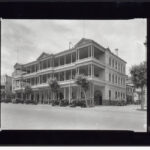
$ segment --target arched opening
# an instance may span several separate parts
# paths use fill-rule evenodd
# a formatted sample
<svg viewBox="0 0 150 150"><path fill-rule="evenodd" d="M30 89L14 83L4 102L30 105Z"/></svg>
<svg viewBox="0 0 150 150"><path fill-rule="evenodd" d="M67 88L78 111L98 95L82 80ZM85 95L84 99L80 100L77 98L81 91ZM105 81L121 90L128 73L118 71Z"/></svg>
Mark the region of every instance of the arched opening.
<svg viewBox="0 0 150 150"><path fill-rule="evenodd" d="M59 93L59 98L60 100L64 99L64 96L62 92Z"/></svg>
<svg viewBox="0 0 150 150"><path fill-rule="evenodd" d="M102 105L102 92L100 90L96 90L94 93L94 104L97 105Z"/></svg>

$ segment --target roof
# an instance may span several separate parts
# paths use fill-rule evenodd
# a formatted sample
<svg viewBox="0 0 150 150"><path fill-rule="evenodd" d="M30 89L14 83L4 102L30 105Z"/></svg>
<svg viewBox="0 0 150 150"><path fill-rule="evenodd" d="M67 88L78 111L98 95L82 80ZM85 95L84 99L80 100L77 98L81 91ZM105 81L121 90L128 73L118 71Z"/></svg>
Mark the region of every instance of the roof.
<svg viewBox="0 0 150 150"><path fill-rule="evenodd" d="M50 54L44 52L36 59L39 60L50 56Z"/></svg>
<svg viewBox="0 0 150 150"><path fill-rule="evenodd" d="M125 61L113 53L111 51L109 48L105 48L93 40L85 38L80 39L78 42L77 42L73 48L69 49L66 50L55 54L55 55L59 55L59 54L67 52L74 49L75 48L81 46L85 44L94 43L103 49L108 51L113 55L117 57L121 60L125 62L126 63ZM25 64L24 65L30 64L42 59L52 56L54 54L50 54L43 52L42 53L36 60L37 61L35 61ZM22 66L22 64L20 64L16 63L14 67L18 67Z"/></svg>

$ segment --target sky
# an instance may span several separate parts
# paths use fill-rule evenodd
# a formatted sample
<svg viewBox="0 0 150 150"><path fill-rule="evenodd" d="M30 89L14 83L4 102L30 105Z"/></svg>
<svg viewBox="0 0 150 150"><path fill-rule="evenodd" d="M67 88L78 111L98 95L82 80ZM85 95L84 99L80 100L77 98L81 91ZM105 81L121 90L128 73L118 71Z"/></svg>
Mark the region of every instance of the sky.
<svg viewBox="0 0 150 150"><path fill-rule="evenodd" d="M127 62L126 69L126 74L129 75L129 70L132 65L138 64L146 60L146 48L143 43L146 41L146 19L117 20L25 20L20 19L16 20L2 20L2 28L1 43L1 74L11 75L14 70L14 66L16 62L23 64L36 60L40 56L42 52L51 53L57 53L69 49L69 41L74 45L82 38L86 38L91 39L95 41L104 47L110 49L114 54L117 47L118 51L118 56L125 60Z"/></svg>

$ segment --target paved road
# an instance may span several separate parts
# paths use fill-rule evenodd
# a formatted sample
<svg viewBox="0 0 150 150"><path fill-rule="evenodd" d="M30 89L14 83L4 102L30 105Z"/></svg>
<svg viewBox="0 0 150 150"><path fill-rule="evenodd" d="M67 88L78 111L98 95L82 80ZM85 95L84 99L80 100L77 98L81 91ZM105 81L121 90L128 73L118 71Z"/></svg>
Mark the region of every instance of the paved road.
<svg viewBox="0 0 150 150"><path fill-rule="evenodd" d="M90 130L131 130L135 131L142 132L146 131L146 111L140 111L140 106L135 105L125 106L99 106L91 108L82 108L78 107L74 108L66 107L53 107L50 105L37 105L15 104L6 104L2 103L1 108L1 113L2 129L52 129L50 130L57 129L69 129L80 130L78 129L85 130L83 129Z"/></svg>

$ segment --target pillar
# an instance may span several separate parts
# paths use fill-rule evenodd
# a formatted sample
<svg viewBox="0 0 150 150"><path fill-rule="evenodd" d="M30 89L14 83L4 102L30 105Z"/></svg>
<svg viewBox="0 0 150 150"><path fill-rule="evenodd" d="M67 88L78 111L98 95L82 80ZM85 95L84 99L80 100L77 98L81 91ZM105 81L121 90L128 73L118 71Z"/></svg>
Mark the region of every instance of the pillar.
<svg viewBox="0 0 150 150"><path fill-rule="evenodd" d="M71 64L72 62L72 52L71 54Z"/></svg>
<svg viewBox="0 0 150 150"><path fill-rule="evenodd" d="M70 78L72 81L72 68L71 71L71 78Z"/></svg>
<svg viewBox="0 0 150 150"><path fill-rule="evenodd" d="M91 77L95 76L94 75L94 66L95 65L91 64Z"/></svg>
<svg viewBox="0 0 150 150"><path fill-rule="evenodd" d="M60 57L58 57L58 66L60 66Z"/></svg>
<svg viewBox="0 0 150 150"><path fill-rule="evenodd" d="M64 66L66 63L66 54L64 57Z"/></svg>
<svg viewBox="0 0 150 150"><path fill-rule="evenodd" d="M91 53L91 57L93 57L93 46L91 44L91 50L90 48Z"/></svg>
<svg viewBox="0 0 150 150"><path fill-rule="evenodd" d="M64 82L66 79L66 71L64 71Z"/></svg>

